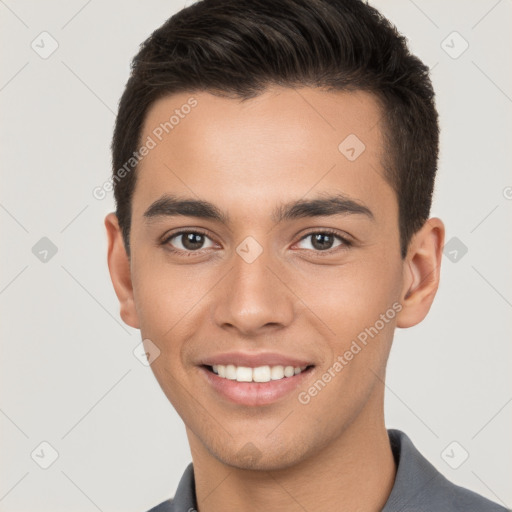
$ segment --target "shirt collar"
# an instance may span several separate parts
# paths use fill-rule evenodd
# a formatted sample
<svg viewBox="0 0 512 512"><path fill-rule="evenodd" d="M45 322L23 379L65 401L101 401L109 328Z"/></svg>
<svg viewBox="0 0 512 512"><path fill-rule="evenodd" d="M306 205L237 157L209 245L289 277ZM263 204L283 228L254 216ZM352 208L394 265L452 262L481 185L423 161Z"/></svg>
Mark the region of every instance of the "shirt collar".
<svg viewBox="0 0 512 512"><path fill-rule="evenodd" d="M446 478L433 467L415 447L409 437L401 431L389 428L388 433L392 450L397 466L397 470L394 485L386 503L381 512L395 512L399 510L423 510L422 505L432 497L432 487L446 482Z"/></svg>

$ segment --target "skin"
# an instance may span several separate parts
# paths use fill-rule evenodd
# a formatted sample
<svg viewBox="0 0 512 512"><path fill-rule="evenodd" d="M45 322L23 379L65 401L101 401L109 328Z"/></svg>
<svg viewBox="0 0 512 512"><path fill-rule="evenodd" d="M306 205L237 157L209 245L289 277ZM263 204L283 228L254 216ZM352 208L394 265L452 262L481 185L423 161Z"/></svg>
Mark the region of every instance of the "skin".
<svg viewBox="0 0 512 512"><path fill-rule="evenodd" d="M160 386L185 423L194 464L199 511L322 510L381 511L392 488L396 470L385 426L383 407L385 370L395 328L415 326L427 315L438 287L444 227L440 219L432 218L413 236L405 260L400 257L397 197L384 176L381 160L384 150L379 103L366 92L328 92L321 89L272 87L256 98L244 102L214 96L207 92L183 93L162 98L148 111L141 140L193 95L199 104L140 162L133 200L130 259L126 254L116 216L112 213L105 218L109 244L108 264L124 322L141 330L142 339L149 339L162 351L151 367ZM300 388L274 403L262 406L244 406L227 401L208 385L197 363L202 357L229 351L259 352L272 351L308 360L315 365ZM374 219L358 213L272 221L275 206L300 199L313 199L336 191L370 208ZM298 394L316 382L350 346L359 333L373 324L396 302L402 309L306 406L298 401ZM230 218L228 223L186 216L162 216L147 220L143 212L165 193L209 201ZM162 239L181 228L206 230L205 248L187 257L181 236L161 244ZM335 237L329 254L314 247L308 234L321 232L330 228L353 242L348 247ZM367 148L355 161L349 161L337 147L350 134L356 134ZM240 257L235 249L249 235L260 244L264 252L250 264ZM183 251L179 255L169 251L170 244Z"/></svg>

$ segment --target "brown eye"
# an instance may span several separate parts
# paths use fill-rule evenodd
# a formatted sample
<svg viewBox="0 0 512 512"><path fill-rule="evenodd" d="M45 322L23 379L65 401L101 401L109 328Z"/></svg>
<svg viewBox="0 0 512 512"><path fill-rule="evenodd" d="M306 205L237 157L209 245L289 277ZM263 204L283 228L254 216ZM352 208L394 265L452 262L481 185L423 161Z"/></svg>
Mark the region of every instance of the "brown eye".
<svg viewBox="0 0 512 512"><path fill-rule="evenodd" d="M334 241L334 236L329 234L321 233L316 234L312 235L312 246L316 249L320 250L324 250L332 248Z"/></svg>
<svg viewBox="0 0 512 512"><path fill-rule="evenodd" d="M170 244L175 249L187 252L196 251L204 248L213 247L213 243L207 236L202 233L191 231L180 232L173 235L167 239L166 243Z"/></svg>
<svg viewBox="0 0 512 512"><path fill-rule="evenodd" d="M200 249L204 242L204 236L196 233L189 233L180 235L182 244L187 250L193 250Z"/></svg>
<svg viewBox="0 0 512 512"><path fill-rule="evenodd" d="M316 232L310 233L303 237L299 243L302 245L301 249L313 249L315 252L326 251L333 249L339 246L351 246L350 242L339 235L329 232L325 232Z"/></svg>

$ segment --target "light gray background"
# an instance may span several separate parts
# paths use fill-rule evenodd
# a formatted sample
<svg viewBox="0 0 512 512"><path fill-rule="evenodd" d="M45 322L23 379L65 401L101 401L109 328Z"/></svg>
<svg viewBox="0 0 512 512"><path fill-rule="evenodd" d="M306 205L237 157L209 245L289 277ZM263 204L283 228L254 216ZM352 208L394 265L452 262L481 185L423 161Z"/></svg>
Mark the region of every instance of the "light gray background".
<svg viewBox="0 0 512 512"><path fill-rule="evenodd" d="M117 104L128 76L130 60L146 37L184 4L177 1L28 1L0 0L0 33L3 59L0 72L1 134L1 168L0 215L2 242L0 273L1 340L0 401L1 454L0 511L112 511L141 512L171 496L190 457L184 427L148 369L132 353L140 341L140 333L122 324L107 267L104 216L114 208L111 195L101 201L94 199L91 191L107 179L111 169L109 147ZM372 1L409 38L411 47L431 68L442 125L441 163L432 213L447 223L447 241L456 236L469 250L455 262L443 256L442 283L428 319L414 328L397 331L388 369L387 425L405 430L425 456L451 480L512 508L512 409L511 342L512 282L510 233L512 210L511 144L512 74L507 54L511 46L511 0L448 1ZM60 47L44 60L30 46L42 31L48 31ZM39 260L31 250L42 237L49 237L59 251L45 263ZM37 465L52 453L42 442L48 442L60 455L47 470ZM470 45L457 59L445 52L458 53L465 43L451 32L457 31ZM470 456L457 470L448 466L463 456L465 449Z"/></svg>

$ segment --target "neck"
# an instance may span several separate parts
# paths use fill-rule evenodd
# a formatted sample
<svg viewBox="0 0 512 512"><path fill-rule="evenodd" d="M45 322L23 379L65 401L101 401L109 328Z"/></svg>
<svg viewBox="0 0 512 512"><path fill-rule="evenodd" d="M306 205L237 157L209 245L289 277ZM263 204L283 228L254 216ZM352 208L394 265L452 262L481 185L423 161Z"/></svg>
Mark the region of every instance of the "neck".
<svg viewBox="0 0 512 512"><path fill-rule="evenodd" d="M211 455L194 435L187 429L193 457L196 492L199 512L230 511L254 512L264 510L296 511L301 510L320 510L327 512L344 510L362 512L378 512L382 510L392 489L396 472L395 464L382 414L369 416L365 408L354 422L335 440L313 456L291 467L267 471L248 470L226 465Z"/></svg>

